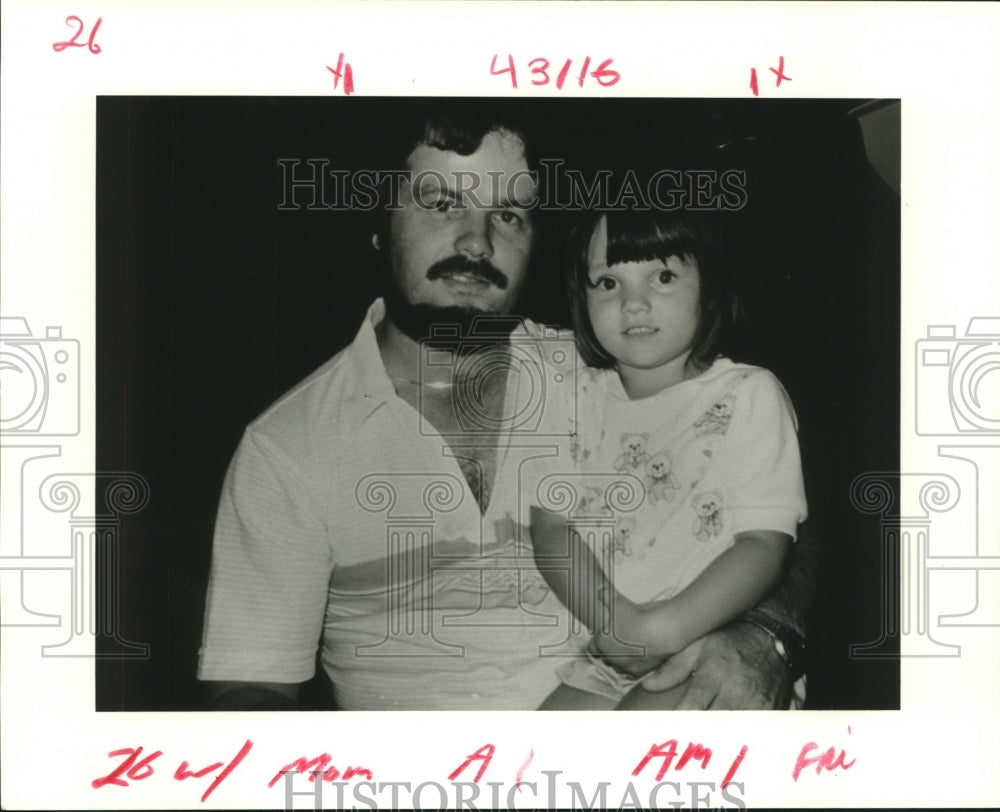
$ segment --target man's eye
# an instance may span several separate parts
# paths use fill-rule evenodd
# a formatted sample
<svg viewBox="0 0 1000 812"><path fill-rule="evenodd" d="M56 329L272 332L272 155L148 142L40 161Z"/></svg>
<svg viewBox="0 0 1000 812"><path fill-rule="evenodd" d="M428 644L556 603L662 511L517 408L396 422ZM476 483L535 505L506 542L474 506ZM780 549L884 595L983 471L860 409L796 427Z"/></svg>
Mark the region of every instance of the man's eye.
<svg viewBox="0 0 1000 812"><path fill-rule="evenodd" d="M444 213L447 213L454 209L455 205L454 199L447 197L442 197L433 203L432 208L436 211Z"/></svg>
<svg viewBox="0 0 1000 812"><path fill-rule="evenodd" d="M520 226L524 224L524 219L512 210L505 209L498 212L496 215L500 222L506 225Z"/></svg>

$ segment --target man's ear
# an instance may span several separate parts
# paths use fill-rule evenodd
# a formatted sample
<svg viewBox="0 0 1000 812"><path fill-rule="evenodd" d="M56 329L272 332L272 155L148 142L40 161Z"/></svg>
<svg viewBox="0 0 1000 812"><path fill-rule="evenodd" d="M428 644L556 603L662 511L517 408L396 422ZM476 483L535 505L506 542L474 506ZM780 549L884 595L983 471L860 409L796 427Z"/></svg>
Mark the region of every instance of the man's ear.
<svg viewBox="0 0 1000 812"><path fill-rule="evenodd" d="M373 233L371 237L371 243L373 247L377 252L380 251L380 239L378 234Z"/></svg>

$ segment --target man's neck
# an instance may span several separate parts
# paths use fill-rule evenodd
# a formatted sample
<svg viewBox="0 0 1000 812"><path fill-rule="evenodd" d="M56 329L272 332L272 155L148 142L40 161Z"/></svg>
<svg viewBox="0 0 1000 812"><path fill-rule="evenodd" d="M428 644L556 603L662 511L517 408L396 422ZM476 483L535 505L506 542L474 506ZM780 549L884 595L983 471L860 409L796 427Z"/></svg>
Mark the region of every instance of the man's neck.
<svg viewBox="0 0 1000 812"><path fill-rule="evenodd" d="M376 338L384 365L398 396L408 403L445 438L483 515L489 503L498 463L498 444L500 439L507 375L487 375L474 403L464 402L455 378L455 364L421 365L420 354L422 350L420 343L403 333L387 317L376 328ZM497 426L495 430L483 430L484 419L487 426Z"/></svg>
<svg viewBox="0 0 1000 812"><path fill-rule="evenodd" d="M452 384L454 369L452 365L421 365L421 348L420 343L399 330L387 315L376 327L376 338L382 360L389 377L395 381L429 385L448 386Z"/></svg>

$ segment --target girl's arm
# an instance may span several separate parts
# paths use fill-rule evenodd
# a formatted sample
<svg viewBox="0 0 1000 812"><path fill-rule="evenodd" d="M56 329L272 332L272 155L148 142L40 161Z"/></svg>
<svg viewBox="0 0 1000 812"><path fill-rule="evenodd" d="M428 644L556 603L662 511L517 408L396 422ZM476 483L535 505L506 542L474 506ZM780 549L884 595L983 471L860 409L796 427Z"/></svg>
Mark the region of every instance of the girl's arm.
<svg viewBox="0 0 1000 812"><path fill-rule="evenodd" d="M593 553L563 516L532 505L531 512L531 534L534 558L537 568L557 598L591 631L607 624L607 607L603 602L611 597L613 589Z"/></svg>
<svg viewBox="0 0 1000 812"><path fill-rule="evenodd" d="M687 685L679 709L787 707L792 687L791 672L775 651L771 638L748 623L720 623L718 618L735 619L756 600L751 594L767 599L764 605L778 619L803 631L802 622L815 570L815 536L800 526L807 515L794 413L787 395L772 374L761 371L743 379L739 407L734 411L724 448L712 463L727 476L728 507L740 511L729 514L735 528L771 527L772 532L735 533L736 545L720 557L676 599L678 640L665 642L677 644L686 636L686 620L692 607L706 604L717 619L705 624L706 632L664 663L642 683L646 691L661 691L686 681ZM774 567L774 546L785 549L797 524L800 532L789 566L785 566L783 553ZM747 551L752 553L744 584L741 559ZM722 578L705 593L700 589L707 583L711 586L718 567ZM783 573L781 578L769 581L769 572ZM761 505L779 509L757 514ZM695 621L708 618L695 609ZM754 538L750 547L743 547L748 537ZM769 591L768 582L778 587Z"/></svg>
<svg viewBox="0 0 1000 812"><path fill-rule="evenodd" d="M594 642L599 652L626 671L647 670L653 664L643 658L637 646L644 647L646 656L665 656L670 655L757 605L780 582L792 537L776 531L749 531L736 533L734 546L719 556L683 590L672 598L641 605L628 600L616 590L590 548L563 517L537 508L532 508L531 529L536 565L555 595L594 635Z"/></svg>
<svg viewBox="0 0 1000 812"><path fill-rule="evenodd" d="M672 598L641 605L633 603L619 594L604 576L602 585L608 595L605 628L595 629L595 646L606 657L627 670L631 657L623 657L619 663L615 657L634 650L635 643L646 647L646 655L669 655L678 652L697 639L731 621L760 602L781 580L792 537L773 530L737 532L734 545L718 557L683 590ZM597 564L591 553L592 563L583 565L586 570Z"/></svg>

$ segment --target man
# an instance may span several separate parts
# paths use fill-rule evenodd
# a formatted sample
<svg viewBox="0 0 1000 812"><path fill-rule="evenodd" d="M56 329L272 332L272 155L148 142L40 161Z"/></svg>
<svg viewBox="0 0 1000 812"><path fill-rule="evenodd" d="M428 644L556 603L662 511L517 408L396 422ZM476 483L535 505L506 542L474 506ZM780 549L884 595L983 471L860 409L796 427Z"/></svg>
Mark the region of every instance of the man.
<svg viewBox="0 0 1000 812"><path fill-rule="evenodd" d="M353 343L269 408L247 430L227 474L217 521L199 677L210 682L214 708L235 710L294 708L300 685L313 676L317 644L340 709L534 709L556 684L555 668L587 642L534 569L525 523L535 486L558 467L560 444L572 430L572 347L564 338L528 322L478 319L512 313L524 284L537 227L533 206L539 191L526 154L529 141L521 127L453 104L423 119L404 150L408 174L387 190L387 220L372 239L388 271L385 300L373 304ZM659 690L688 680L680 707L766 707L787 705L794 671L791 623L801 625L801 598L778 595L766 614L708 636L678 655L647 680L649 707L657 707ZM530 355L543 380L531 381ZM785 590L804 586L791 574ZM546 391L539 407L536 383ZM775 650L774 634L786 642Z"/></svg>

